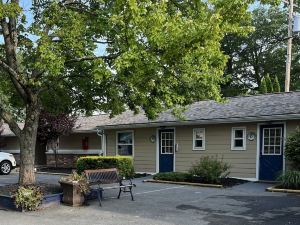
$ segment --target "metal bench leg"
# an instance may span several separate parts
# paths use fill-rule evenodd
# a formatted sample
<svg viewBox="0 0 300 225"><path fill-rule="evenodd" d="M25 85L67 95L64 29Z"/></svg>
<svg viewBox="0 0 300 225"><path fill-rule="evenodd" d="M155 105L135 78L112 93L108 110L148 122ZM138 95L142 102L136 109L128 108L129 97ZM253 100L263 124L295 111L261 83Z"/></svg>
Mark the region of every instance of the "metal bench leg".
<svg viewBox="0 0 300 225"><path fill-rule="evenodd" d="M121 187L119 190L118 197L117 198L119 199L122 191Z"/></svg>
<svg viewBox="0 0 300 225"><path fill-rule="evenodd" d="M99 203L99 206L102 207L102 201L101 203L102 195L102 190L98 189L97 190L97 195Z"/></svg>
<svg viewBox="0 0 300 225"><path fill-rule="evenodd" d="M129 187L130 192L132 201L134 201L134 199L132 191L132 187Z"/></svg>

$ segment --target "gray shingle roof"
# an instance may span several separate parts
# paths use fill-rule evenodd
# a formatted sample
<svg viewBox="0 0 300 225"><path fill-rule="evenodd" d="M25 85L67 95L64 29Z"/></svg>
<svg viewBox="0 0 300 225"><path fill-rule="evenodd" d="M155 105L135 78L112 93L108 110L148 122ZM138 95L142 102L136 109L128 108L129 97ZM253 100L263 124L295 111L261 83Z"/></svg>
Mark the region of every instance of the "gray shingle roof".
<svg viewBox="0 0 300 225"><path fill-rule="evenodd" d="M204 101L196 102L190 105L184 114L184 120L178 120L169 111L161 113L157 119L151 121L147 119L143 112L142 113L135 115L131 111L127 111L122 114L107 121L103 127L104 128L123 125L145 125L151 125L163 123L170 124L185 124L189 122L196 122L196 121L204 123L223 122L241 122L260 121L286 119L300 119L300 92L290 92L288 93L280 93L260 95L228 98L224 103L218 103L214 101Z"/></svg>
<svg viewBox="0 0 300 225"><path fill-rule="evenodd" d="M185 120L180 120L174 117L170 111L161 113L157 119L153 120L148 120L144 113L140 113L136 115L131 111L127 111L113 118L109 118L109 115L105 114L95 116L78 118L73 132L94 132L98 127L103 128L131 127L138 126L142 127L155 126L195 123L222 123L239 122L262 121L279 120L300 119L300 92L290 92L288 93L280 93L260 95L228 98L224 103L218 103L214 101L204 101L196 102L190 105L184 115ZM13 135L6 124L3 135L7 136Z"/></svg>

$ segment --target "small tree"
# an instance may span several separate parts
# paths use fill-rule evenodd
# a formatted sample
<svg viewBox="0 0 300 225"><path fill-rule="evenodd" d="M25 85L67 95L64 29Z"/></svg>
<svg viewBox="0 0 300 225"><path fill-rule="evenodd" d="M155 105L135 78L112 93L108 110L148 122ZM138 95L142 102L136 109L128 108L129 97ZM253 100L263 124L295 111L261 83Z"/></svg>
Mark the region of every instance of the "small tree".
<svg viewBox="0 0 300 225"><path fill-rule="evenodd" d="M38 149L39 151L43 150L44 151L46 150L46 146L50 146L54 151L55 157L55 165L57 168L57 146L58 138L63 135L68 135L72 130L75 125L76 119L78 119L74 116L66 114L61 114L55 115L50 113L44 112L42 112L40 116L38 129L37 132L37 140L42 147L42 148ZM40 145L36 145L36 147L38 146Z"/></svg>
<svg viewBox="0 0 300 225"><path fill-rule="evenodd" d="M273 84L274 92L281 92L280 84L277 76L275 76L274 83Z"/></svg>
<svg viewBox="0 0 300 225"><path fill-rule="evenodd" d="M261 82L261 84L259 88L259 92L262 94L268 93L267 92L267 87L266 82L264 77Z"/></svg>
<svg viewBox="0 0 300 225"><path fill-rule="evenodd" d="M285 149L285 154L287 159L291 161L294 167L299 170L300 168L300 131L299 126L296 131L297 132L292 133L287 139Z"/></svg>
<svg viewBox="0 0 300 225"><path fill-rule="evenodd" d="M265 77L266 85L268 94L269 93L273 93L274 91L273 84L270 78L269 74L268 73Z"/></svg>

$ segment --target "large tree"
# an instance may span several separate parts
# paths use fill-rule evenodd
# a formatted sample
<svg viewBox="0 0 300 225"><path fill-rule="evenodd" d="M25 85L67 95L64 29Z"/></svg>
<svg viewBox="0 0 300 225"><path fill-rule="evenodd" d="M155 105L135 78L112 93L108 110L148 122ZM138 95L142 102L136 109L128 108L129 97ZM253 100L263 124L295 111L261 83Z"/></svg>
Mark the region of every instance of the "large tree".
<svg viewBox="0 0 300 225"><path fill-rule="evenodd" d="M205 0L201 1L181 0L158 1L148 0L87 0L37 1L25 14L18 0L0 1L1 33L5 42L0 47L1 82L0 87L0 115L19 139L20 143L20 167L19 184L35 184L34 167L34 152L39 118L41 110L60 112L80 111L86 113L98 110L109 113L113 116L122 112L127 108L136 112L143 109L149 118L153 118L162 110L180 105L185 105L197 100L209 98L220 100L219 86L226 61L226 57L220 47L220 42L226 33L245 33L250 30L248 24L251 14L247 9L255 0ZM22 120L23 115L24 128L18 127L17 120Z"/></svg>
<svg viewBox="0 0 300 225"><path fill-rule="evenodd" d="M273 83L278 78L282 90L284 90L286 51L288 15L287 17L287 8L282 6L274 7L265 7L261 6L253 10L253 16L251 24L256 29L248 35L244 36L233 34L226 35L222 43L222 48L229 57L225 74L229 80L224 86L223 91L225 95L237 95L242 93L246 93L252 90L254 93L258 91L263 79L268 73ZM300 86L300 76L299 53L300 47L298 38L294 38L291 77L291 90L297 90Z"/></svg>

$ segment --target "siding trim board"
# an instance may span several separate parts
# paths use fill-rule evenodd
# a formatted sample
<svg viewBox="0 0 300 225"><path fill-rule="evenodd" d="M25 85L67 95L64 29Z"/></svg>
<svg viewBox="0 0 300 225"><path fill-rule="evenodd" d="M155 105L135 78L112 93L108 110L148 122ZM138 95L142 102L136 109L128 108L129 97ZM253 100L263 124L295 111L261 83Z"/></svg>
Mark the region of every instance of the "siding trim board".
<svg viewBox="0 0 300 225"><path fill-rule="evenodd" d="M19 154L20 153L20 149L11 149L7 150L5 149L1 149L0 152L11 153L15 154Z"/></svg>
<svg viewBox="0 0 300 225"><path fill-rule="evenodd" d="M57 154L68 154L81 155L98 154L99 154L99 155L104 153L104 151L100 149L91 149L87 150L77 149L58 149L57 152ZM49 150L45 153L48 154L54 154L54 151L53 150Z"/></svg>

